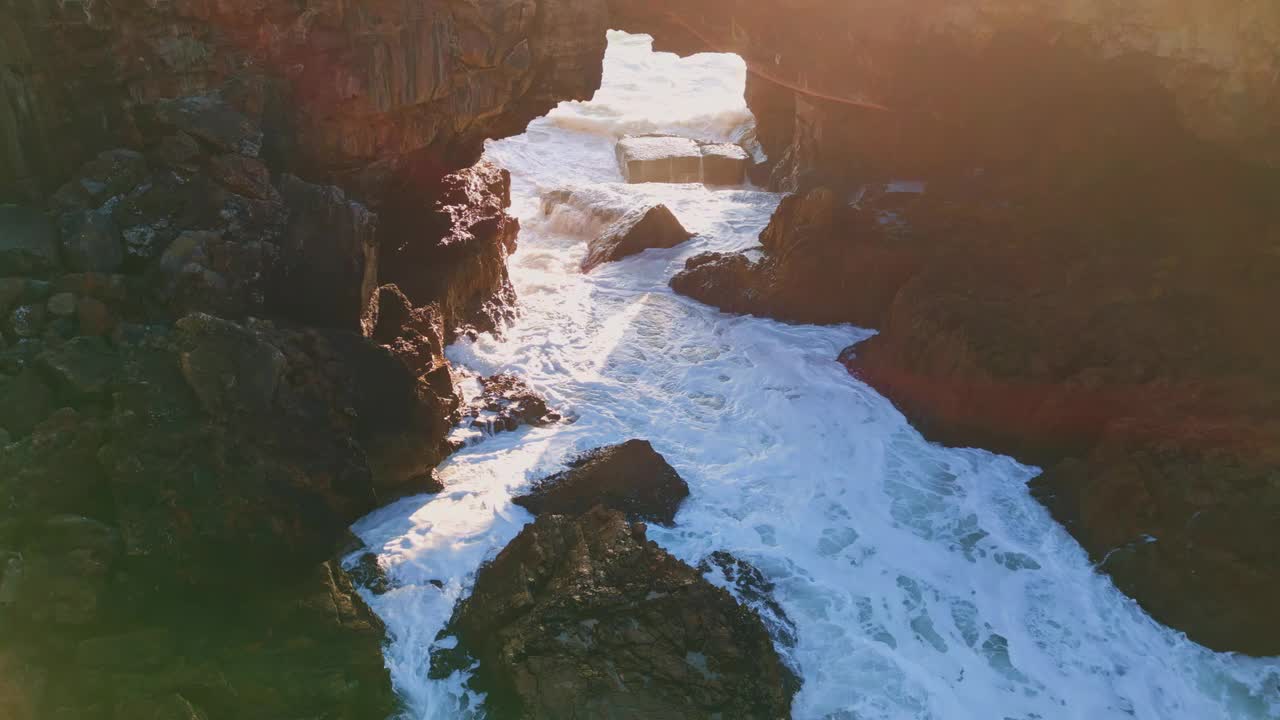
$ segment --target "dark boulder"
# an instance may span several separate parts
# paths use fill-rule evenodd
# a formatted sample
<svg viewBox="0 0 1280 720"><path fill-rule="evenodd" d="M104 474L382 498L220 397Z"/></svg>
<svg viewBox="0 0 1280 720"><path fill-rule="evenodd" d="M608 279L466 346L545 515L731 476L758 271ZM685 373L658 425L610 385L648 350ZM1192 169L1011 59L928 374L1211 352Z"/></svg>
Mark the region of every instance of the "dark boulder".
<svg viewBox="0 0 1280 720"><path fill-rule="evenodd" d="M797 627L774 597L775 585L754 565L725 551L716 551L699 563L698 568L704 575L716 573L732 588L736 597L745 605L758 613L773 638L780 644L787 647L795 647L797 640Z"/></svg>
<svg viewBox="0 0 1280 720"><path fill-rule="evenodd" d="M674 247L693 237L666 206L660 204L631 210L607 228L600 236L589 243L589 251L581 266L582 272L589 272L599 265L643 252L649 248L662 249Z"/></svg>
<svg viewBox="0 0 1280 720"><path fill-rule="evenodd" d="M573 717L646 718L735 718L770 720L788 717L797 681L779 658L763 624L754 612L737 604L729 593L710 584L694 570L647 540L644 524L630 524L622 513L598 508L576 517L547 514L525 529L478 575L473 595L461 604L450 627L460 647L480 661L473 684L488 694L486 700L491 717L519 717L531 720Z"/></svg>
<svg viewBox="0 0 1280 720"><path fill-rule="evenodd" d="M632 519L653 521L668 525L672 524L680 504L689 493L688 485L647 440L633 439L621 444L599 448L585 453L571 461L569 469L538 481L529 494L515 498L514 502L535 514L579 514L598 504L624 512Z"/></svg>

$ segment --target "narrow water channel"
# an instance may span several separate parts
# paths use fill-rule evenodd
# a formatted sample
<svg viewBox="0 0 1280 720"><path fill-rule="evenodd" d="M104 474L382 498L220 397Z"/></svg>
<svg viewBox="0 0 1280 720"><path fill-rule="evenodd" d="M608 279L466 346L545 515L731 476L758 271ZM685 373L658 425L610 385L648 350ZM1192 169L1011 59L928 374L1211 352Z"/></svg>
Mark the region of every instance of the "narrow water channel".
<svg viewBox="0 0 1280 720"><path fill-rule="evenodd" d="M745 69L737 56L703 55L685 59L650 52L648 37L612 33L603 87L591 103L566 103L517 137L489 144L487 156L513 172L514 208L524 227L510 264L522 315L502 336L463 341L448 350L454 364L480 375L509 371L526 379L574 421L498 435L462 450L441 469L445 493L405 499L364 519L354 528L386 563L394 590L368 600L389 627L388 665L414 719L479 717L459 675L439 682L427 679L430 652L456 601L467 593L474 572L532 519L509 499L580 451L634 437L650 440L692 487L674 528L650 527L650 537L692 565L716 550L727 550L759 567L776 586L776 599L794 625L795 643L778 647L804 680L793 714L800 719L1218 720L1280 717L1280 662L1212 653L1153 621L1091 568L1085 553L1030 495L1024 484L1037 470L981 450L948 449L929 443L880 395L848 374L835 360L842 348L871 334L858 328L797 326L725 314L672 293L667 281L695 253L753 248L780 196L751 189L710 189L693 185L624 185L614 161L614 143L623 133L667 131L705 139L729 139L751 120L742 99ZM661 201L698 237L672 250L653 250L583 275L577 270L590 236L627 207ZM543 213L546 192L573 189L569 201Z"/></svg>

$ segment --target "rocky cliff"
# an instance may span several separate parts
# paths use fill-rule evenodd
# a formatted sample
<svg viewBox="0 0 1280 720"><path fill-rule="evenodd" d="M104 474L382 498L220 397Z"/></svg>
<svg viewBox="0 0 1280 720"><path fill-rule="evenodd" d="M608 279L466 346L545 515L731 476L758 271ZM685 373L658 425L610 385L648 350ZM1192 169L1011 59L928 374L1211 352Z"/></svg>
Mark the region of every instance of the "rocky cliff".
<svg viewBox="0 0 1280 720"><path fill-rule="evenodd" d="M773 187L793 192L762 236L763 259L732 255L696 257L672 283L677 290L725 309L803 322L852 322L882 331L844 356L851 369L891 397L928 434L945 442L1000 450L1046 468L1034 490L1118 584L1160 619L1214 648L1280 654L1280 639L1266 609L1280 602L1280 561L1268 531L1280 518L1275 487L1280 346L1259 315L1275 305L1280 212L1275 203L1278 16L1274 5L1248 2L1056 3L980 0L942 3L814 2L728 2L617 8L626 25L653 30L671 49L734 49L749 60L748 97L771 159Z"/></svg>
<svg viewBox="0 0 1280 720"><path fill-rule="evenodd" d="M348 189L377 186L414 156L441 168L466 166L477 159L484 138L510 134L563 99L589 96L598 85L607 13L601 3L521 0L402 2L384 0L230 3L201 0L103 2L6 0L0 7L0 150L0 201L46 192L102 148L139 145L149 137L148 116L157 100L221 92L230 104L266 127L264 154L310 179L337 181ZM357 193L368 201L373 190Z"/></svg>
<svg viewBox="0 0 1280 720"><path fill-rule="evenodd" d="M460 408L443 346L459 332L494 328L514 299L504 265L516 237L505 171L476 162L484 139L517 131L559 100L588 96L598 84L606 30L603 4L548 0L408 3L6 2L0 5L0 409L0 714L5 717L370 718L391 716L397 706L380 653L384 632L333 558L350 540L346 526L390 498L437 489L430 471L451 450L444 439Z"/></svg>
<svg viewBox="0 0 1280 720"><path fill-rule="evenodd" d="M1012 105L1031 102L1092 103L1091 96L1073 97L1062 82L1089 73L1093 83L1107 85L1105 75L1118 72L1134 76L1161 95L1177 125L1196 138L1217 144L1250 163L1280 166L1280 84L1280 9L1265 0L1150 0L1120 3L1106 1L928 0L903 4L886 0L801 0L762 3L749 0L700 0L696 2L610 0L614 25L655 35L659 46L680 52L711 50L739 53L749 62L748 99L762 125L761 139L777 160L797 129L830 150L854 137L842 125L867 122L902 131L892 149L899 154L915 143L935 154L960 132L973 132L972 123L1007 112ZM1018 97L1010 84L1034 65L1042 97ZM934 132L927 138L915 133L911 116L928 116ZM830 161L832 169L845 164L843 155Z"/></svg>

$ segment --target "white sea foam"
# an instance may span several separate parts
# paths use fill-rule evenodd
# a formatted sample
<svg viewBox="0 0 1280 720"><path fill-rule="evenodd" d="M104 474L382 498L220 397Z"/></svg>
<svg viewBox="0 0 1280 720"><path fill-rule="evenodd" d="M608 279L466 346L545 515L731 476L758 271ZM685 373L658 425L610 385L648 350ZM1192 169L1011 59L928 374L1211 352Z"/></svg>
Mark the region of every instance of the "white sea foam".
<svg viewBox="0 0 1280 720"><path fill-rule="evenodd" d="M636 128L663 129L744 122L741 60L708 54L683 61L651 54L646 39L612 33L604 87L592 103L564 105L520 137L489 144L488 155L513 171L515 206L524 226L511 269L524 311L501 340L486 336L450 347L451 360L478 373L515 372L578 422L502 434L459 452L441 470L448 492L404 500L363 519L354 529L381 554L397 589L369 600L389 628L387 662L412 718L470 718L476 700L462 691L463 676L428 681L429 650L481 563L502 548L532 518L509 500L532 480L556 470L570 453L633 437L648 438L692 486L674 529L651 528L651 537L691 564L721 548L753 563L777 585L776 599L797 626L795 649L782 648L805 680L793 713L799 719L1079 720L1202 720L1280 718L1280 662L1210 652L1155 622L1091 568L1084 552L1026 491L1035 470L984 451L945 449L925 441L884 398L846 373L834 360L840 349L870 334L857 328L792 326L755 318L727 316L671 292L666 281L695 252L752 248L779 197L752 190L710 190L694 185L623 185L613 161L613 139ZM582 276L577 270L588 234L620 207L664 201L698 238L672 250L649 251ZM567 186L581 190L548 216L540 208L543 193ZM672 101L698 100L687 111Z"/></svg>

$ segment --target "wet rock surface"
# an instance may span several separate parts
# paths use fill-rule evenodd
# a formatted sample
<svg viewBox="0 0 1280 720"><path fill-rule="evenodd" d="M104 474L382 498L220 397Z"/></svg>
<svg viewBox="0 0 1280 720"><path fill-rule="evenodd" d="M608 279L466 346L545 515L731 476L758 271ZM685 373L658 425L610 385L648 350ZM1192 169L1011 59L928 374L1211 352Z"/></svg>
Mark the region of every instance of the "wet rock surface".
<svg viewBox="0 0 1280 720"><path fill-rule="evenodd" d="M589 251L581 266L583 272L589 272L600 265L640 253L647 249L664 249L674 247L693 237L665 205L659 204L654 206L636 208L627 212L609 226L597 237L589 241Z"/></svg>
<svg viewBox="0 0 1280 720"><path fill-rule="evenodd" d="M764 255L754 260L741 253L704 253L689 259L682 271L673 276L670 285L677 292L731 313L750 314L793 322L823 324L849 322L875 328L903 281L919 265L912 248L896 236L875 210L854 208L828 187L785 197L760 238ZM850 237L862 238L860 242L849 242Z"/></svg>
<svg viewBox="0 0 1280 720"><path fill-rule="evenodd" d="M486 435L515 430L524 425L543 426L562 420L562 416L549 408L545 399L537 393L518 377L508 374L500 374L480 379L481 394L469 403L469 408L464 411L464 418L470 418L466 425Z"/></svg>
<svg viewBox="0 0 1280 720"><path fill-rule="evenodd" d="M597 505L623 512L632 520L647 520L671 526L682 501L689 495L688 485L648 441L634 439L618 445L602 447L584 453L569 462L569 469L536 482L533 490L528 494L514 498L513 502L536 514L580 514Z"/></svg>
<svg viewBox="0 0 1280 720"><path fill-rule="evenodd" d="M479 574L473 595L461 604L448 631L457 635L460 646L480 661L474 683L487 694L487 708L493 717L558 718L566 717L669 718L745 717L766 720L790 716L791 699L799 684L777 656L766 629L754 612L737 604L727 592L708 583L697 572L647 540L644 525L629 523L622 513L598 507L580 516L546 515L527 527Z"/></svg>
<svg viewBox="0 0 1280 720"><path fill-rule="evenodd" d="M624 179L629 183L704 183L708 185L739 185L744 182L749 162L748 154L742 147L729 143L709 143L682 137L661 135L627 136L617 142L616 154Z"/></svg>
<svg viewBox="0 0 1280 720"><path fill-rule="evenodd" d="M1261 604L1280 600L1277 565L1263 529L1279 517L1266 479L1275 472L1277 372L1273 344L1240 320L1250 309L1278 301L1261 268L1274 266L1265 249L1279 221L1254 192L1252 172L1208 164L1184 157L1190 188L1149 191L1130 184L1123 204L1104 199L1102 189L1076 197L1091 213L1027 199L997 201L984 180L969 177L962 184L930 183L924 193L839 192L826 186L785 198L762 238L760 259L735 254L695 256L671 282L676 290L723 309L799 322L852 322L881 332L841 356L851 370L891 398L926 434L949 444L997 449L1046 468L1034 491L1118 584L1156 617L1211 647L1268 656L1280 649ZM1209 258L1206 238L1216 237L1225 221L1237 229L1231 250ZM1214 517L1234 517L1208 534L1194 529ZM1201 199L1195 207L1181 204L1184 190ZM1134 217L1135 202L1150 213ZM1213 181L1203 177L1206 168L1216 168Z"/></svg>
<svg viewBox="0 0 1280 720"><path fill-rule="evenodd" d="M671 281L675 290L723 309L799 322L854 323L880 332L841 356L851 370L885 394L929 437L949 444L997 450L1046 468L1034 491L1113 580L1161 621L1216 649L1276 656L1280 647L1263 604L1280 602L1280 570L1263 527L1279 518L1266 478L1275 472L1280 374L1276 336L1246 319L1276 304L1277 163L1275 127L1264 128L1276 95L1248 79L1263 64L1253 49L1280 31L1280 17L1270 12L1243 34L1220 11L1254 13L1251 3L1126 6L1114 16L1091 2L1072 5L975 0L940 5L819 2L785 9L766 5L631 3L614 2L616 22L681 52L736 50L749 65L746 95L757 121L756 134L772 162L770 188L790 192L761 240L763 253L699 256ZM1234 517L1209 535L1195 530L1203 519ZM1210 98L1236 97L1230 108Z"/></svg>

